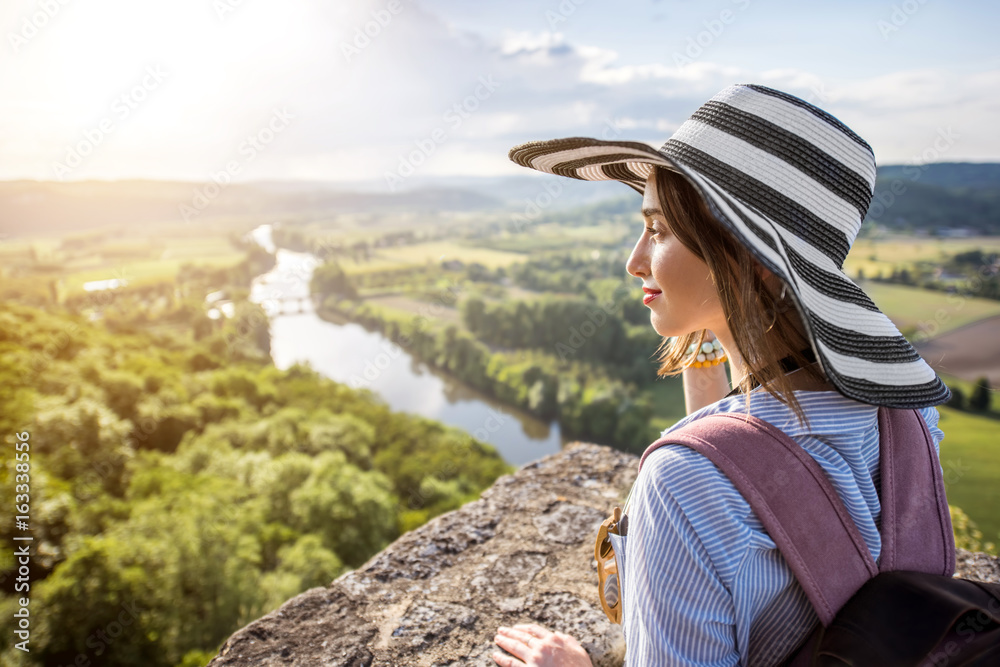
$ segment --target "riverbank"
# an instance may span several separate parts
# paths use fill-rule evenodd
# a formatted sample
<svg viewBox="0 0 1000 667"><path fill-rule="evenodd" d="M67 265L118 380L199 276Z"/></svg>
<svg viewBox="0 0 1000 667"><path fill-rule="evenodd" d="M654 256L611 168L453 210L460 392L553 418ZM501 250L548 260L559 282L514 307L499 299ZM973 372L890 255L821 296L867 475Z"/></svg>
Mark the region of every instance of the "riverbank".
<svg viewBox="0 0 1000 667"><path fill-rule="evenodd" d="M277 252L277 267L253 280L251 299L268 311L272 358L277 369L286 369L296 363L306 363L323 376L352 387L370 389L395 411L416 414L462 430L495 447L508 464L518 466L558 451L568 440L551 419L544 419L494 397L399 345L373 327L362 326L350 313L340 314L327 310L322 317L315 311L310 293L310 283L316 264L314 255L274 247L267 224L252 232L258 243Z"/></svg>
<svg viewBox="0 0 1000 667"><path fill-rule="evenodd" d="M628 451L641 451L660 434L650 423L651 410L647 400L636 396L634 389L605 375L592 365L570 360L561 360L534 350L501 351L493 350L457 325L422 316L387 311L364 301L340 299L330 296L316 309L320 318L347 319L379 333L420 360L467 383L506 404L514 406L544 420L556 420L562 433L569 437L597 442Z"/></svg>

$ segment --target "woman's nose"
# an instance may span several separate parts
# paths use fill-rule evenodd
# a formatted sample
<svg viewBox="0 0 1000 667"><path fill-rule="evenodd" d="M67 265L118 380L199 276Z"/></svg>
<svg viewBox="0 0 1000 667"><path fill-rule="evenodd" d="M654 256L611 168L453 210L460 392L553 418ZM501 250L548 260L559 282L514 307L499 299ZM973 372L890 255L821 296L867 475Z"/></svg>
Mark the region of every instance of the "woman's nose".
<svg viewBox="0 0 1000 667"><path fill-rule="evenodd" d="M631 253L626 265L626 269L629 274L635 277L641 277L648 274L648 260L641 238L636 244Z"/></svg>

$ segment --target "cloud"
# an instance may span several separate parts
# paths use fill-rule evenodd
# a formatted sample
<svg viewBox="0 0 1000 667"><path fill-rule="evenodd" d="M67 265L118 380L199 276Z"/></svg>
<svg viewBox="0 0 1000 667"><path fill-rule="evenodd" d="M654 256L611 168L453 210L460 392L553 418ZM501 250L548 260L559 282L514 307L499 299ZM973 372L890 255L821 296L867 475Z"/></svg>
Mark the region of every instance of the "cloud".
<svg viewBox="0 0 1000 667"><path fill-rule="evenodd" d="M6 54L0 73L0 140L6 152L0 177L52 178L52 164L107 112L116 96L133 84L147 64L160 63L170 76L71 177L143 177L203 179L235 157L248 134L258 132L276 108L287 108L295 118L240 174L240 178L381 179L423 147L426 154L415 167L420 176L476 173L521 174L505 157L510 146L529 140L568 136L602 136L609 127L619 138L660 144L704 101L731 83L762 83L810 100L840 118L872 143L880 163L905 161L922 153L944 127L958 136L941 160L1000 157L1000 137L994 132L1000 71L960 72L945 68L904 70L888 74L832 78L794 67L758 71L702 58L679 67L672 62L629 62L607 44L576 43L557 31L507 31L489 35L459 28L414 0L399 0L397 13L390 12L388 0L319 4L308 0L258 0L242 4L223 20L206 10L204 0L178 0L150 15L138 11L132 0L92 0L93 8L70 6L17 55ZM16 25L24 4L0 12L0 25Z"/></svg>

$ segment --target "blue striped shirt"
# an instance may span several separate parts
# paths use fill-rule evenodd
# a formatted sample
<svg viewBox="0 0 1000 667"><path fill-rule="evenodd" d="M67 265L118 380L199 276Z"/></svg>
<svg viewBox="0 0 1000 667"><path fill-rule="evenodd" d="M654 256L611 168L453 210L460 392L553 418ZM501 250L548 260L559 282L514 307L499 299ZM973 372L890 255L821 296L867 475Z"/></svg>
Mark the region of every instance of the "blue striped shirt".
<svg viewBox="0 0 1000 667"><path fill-rule="evenodd" d="M682 445L665 445L649 454L634 484L626 509L629 519L627 537L611 536L619 566L623 589L623 628L627 646L626 666L674 665L774 665L787 656L819 621L804 592L751 507L722 472L705 457ZM764 391L752 391L750 413L780 428L806 450L827 473L876 561L882 547L879 533L880 505L877 490L879 470L877 407L852 400L835 391L798 391L794 392L811 423L803 427L791 409ZM702 408L663 431L663 435L707 414L746 411L745 397L739 394ZM920 409L938 450L944 434L937 427L939 415L935 407Z"/></svg>

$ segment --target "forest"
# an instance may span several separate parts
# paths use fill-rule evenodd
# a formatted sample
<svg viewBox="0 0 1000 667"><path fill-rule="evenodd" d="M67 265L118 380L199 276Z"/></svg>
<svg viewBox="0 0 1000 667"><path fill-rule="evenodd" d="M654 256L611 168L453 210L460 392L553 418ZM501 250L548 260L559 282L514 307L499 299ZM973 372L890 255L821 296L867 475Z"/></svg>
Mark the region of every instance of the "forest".
<svg viewBox="0 0 1000 667"><path fill-rule="evenodd" d="M198 298L184 298L183 286L227 286L235 294L245 271L266 270L267 255L258 253L250 266L222 271L186 267L175 291L148 287L41 309L7 300L0 307L0 428L9 441L15 432L28 434L30 446L30 530L35 546L29 592L14 594L13 524L0 525L0 577L5 595L0 602L0 662L6 665L141 665L171 667L204 665L231 633L310 587L319 586L360 565L404 532L476 497L499 476L512 471L494 449L457 430L420 417L392 413L377 396L330 381L301 365L278 371L269 360L266 318L257 305L239 299L233 319L208 320ZM32 640L30 655L12 648L18 596L30 595ZM0 494L14 498L15 469L12 455L0 469Z"/></svg>
<svg viewBox="0 0 1000 667"><path fill-rule="evenodd" d="M17 433L30 443L29 473L19 471L11 455L0 468L0 493L15 498L19 473L30 476L30 533L35 540L30 581L32 653L13 650L16 525L0 525L0 663L29 667L80 664L192 667L205 664L233 632L310 587L319 586L364 563L403 533L473 499L511 469L494 448L462 431L422 417L394 413L363 381L338 384L303 364L279 370L272 361L268 316L249 298L251 281L274 266L276 257L247 238L248 221L226 219L213 229L116 232L105 230L8 246L0 295L0 431L10 453ZM438 213L418 218L360 211L285 222L274 227L277 246L305 250L324 260L310 278L317 314L379 331L421 361L509 405L558 424L563 436L639 453L685 411L680 379L656 377L656 350L663 341L649 325L649 311L624 268L637 226L619 202L609 201L582 210L546 212L519 235L506 230L509 213ZM938 334L997 321L995 238L880 237L873 222L844 266L865 283L907 336L923 334L932 317ZM946 435L941 462L962 474L947 484L957 542L966 548L995 552L997 459L990 435L1000 412L997 393L985 378L945 377L955 396L940 409ZM117 289L87 293L81 285L109 273L138 278ZM233 307L230 317L211 316L210 297Z"/></svg>

